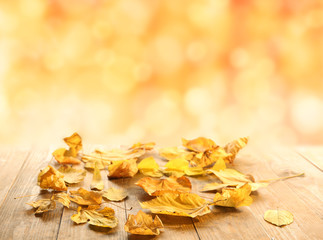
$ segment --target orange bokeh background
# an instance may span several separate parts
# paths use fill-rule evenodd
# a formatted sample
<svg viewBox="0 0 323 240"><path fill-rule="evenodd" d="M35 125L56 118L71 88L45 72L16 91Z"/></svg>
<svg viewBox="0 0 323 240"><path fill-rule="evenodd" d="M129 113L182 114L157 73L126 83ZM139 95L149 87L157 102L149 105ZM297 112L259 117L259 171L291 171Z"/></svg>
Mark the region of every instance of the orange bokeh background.
<svg viewBox="0 0 323 240"><path fill-rule="evenodd" d="M240 136L247 136L261 144L323 144L323 2L319 0L280 1L240 0L203 1L145 0L20 0L16 1L0 1L0 138L2 144L16 145L25 144L48 144L60 142L61 138L78 131L87 143L116 144L130 144L137 141L154 141L163 145L179 145L181 137L192 138L200 136L210 137L221 144Z"/></svg>

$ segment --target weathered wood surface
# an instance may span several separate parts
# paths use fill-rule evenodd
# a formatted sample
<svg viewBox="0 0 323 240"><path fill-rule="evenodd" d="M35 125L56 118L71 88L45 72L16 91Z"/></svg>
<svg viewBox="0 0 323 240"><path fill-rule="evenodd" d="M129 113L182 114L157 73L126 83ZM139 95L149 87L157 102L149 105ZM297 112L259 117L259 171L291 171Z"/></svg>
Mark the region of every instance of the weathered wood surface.
<svg viewBox="0 0 323 240"><path fill-rule="evenodd" d="M76 225L69 219L76 210L64 208L58 204L57 209L36 217L32 208L24 203L51 196L47 191L41 191L37 185L37 177L39 170L50 164L57 168L59 166L51 157L52 148L46 151L32 150L21 151L7 150L0 151L0 195L0 218L3 226L0 230L0 239L168 239L272 239L322 239L323 213L322 170L319 166L323 166L323 159L318 150L312 152L306 148L295 151L288 149L270 150L262 151L246 148L238 156L235 162L234 168L244 173L251 173L257 180L275 178L305 172L305 176L271 183L267 188L262 188L252 194L254 201L251 206L236 209L211 206L212 213L194 219L182 217L159 215L165 226L165 230L160 235L155 237L147 237L132 235L125 232L123 228L128 214L136 214L141 208L139 202L151 199L140 187L133 184L144 176L138 173L134 178L108 180L106 170L102 170L101 174L107 188L112 186L127 189L129 196L124 202L113 203L121 208L106 203L105 205L113 208L119 221L118 227L114 229L102 230L94 229L87 224ZM294 214L294 223L281 228L270 224L263 220L263 213L269 209L281 209L288 210ZM206 183L215 181L215 176L209 175L207 176L190 178L193 187L192 191L203 197L212 198L214 193L198 192ZM89 188L93 173L88 172L84 182L69 187L75 189L80 187ZM16 197L36 194L35 196L13 199ZM164 165L165 161L159 160L160 166ZM131 211L124 210L132 207ZM150 213L145 208L144 212ZM84 151L90 151L90 147ZM323 153L323 146L320 151Z"/></svg>

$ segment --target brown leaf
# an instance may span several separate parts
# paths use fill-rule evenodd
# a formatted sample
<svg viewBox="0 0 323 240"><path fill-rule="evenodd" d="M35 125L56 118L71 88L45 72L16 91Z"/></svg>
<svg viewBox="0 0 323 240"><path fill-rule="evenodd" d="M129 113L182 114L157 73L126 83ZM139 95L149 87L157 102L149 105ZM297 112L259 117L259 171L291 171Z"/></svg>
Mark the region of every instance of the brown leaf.
<svg viewBox="0 0 323 240"><path fill-rule="evenodd" d="M146 177L141 179L136 183L135 184L143 188L149 195L154 196L158 196L163 194L167 192L172 192L176 193L185 192L190 192L192 187L191 183L189 179L183 176L178 178L173 176L170 177L166 179L153 179L149 177Z"/></svg>
<svg viewBox="0 0 323 240"><path fill-rule="evenodd" d="M111 201L121 201L127 197L127 192L123 189L110 188L101 192L102 196L103 197Z"/></svg>
<svg viewBox="0 0 323 240"><path fill-rule="evenodd" d="M136 215L134 215L130 214L124 227L125 231L131 233L131 234L144 235L158 235L161 233L160 232L159 228L163 228L164 227L160 218L156 215L154 221L151 215L146 214L140 210Z"/></svg>
<svg viewBox="0 0 323 240"><path fill-rule="evenodd" d="M91 191L88 191L82 188L80 188L76 191L70 191L70 194L69 199L74 202L80 205L100 205L102 201L102 197L99 193Z"/></svg>
<svg viewBox="0 0 323 240"><path fill-rule="evenodd" d="M108 177L111 178L116 178L133 177L138 171L137 165L136 163L136 159L128 159L130 160L126 160L114 161L108 168L109 172Z"/></svg>
<svg viewBox="0 0 323 240"><path fill-rule="evenodd" d="M56 169L49 165L40 172L38 176L38 184L41 188L46 189L51 189L59 191L65 191L68 189L67 188L64 181L64 175L57 171Z"/></svg>
<svg viewBox="0 0 323 240"><path fill-rule="evenodd" d="M27 204L35 208L36 208L35 214L39 214L45 212L54 210L56 208L56 204L54 200L48 199L42 199L40 200L34 201L29 203L25 203Z"/></svg>
<svg viewBox="0 0 323 240"><path fill-rule="evenodd" d="M57 170L64 175L64 181L69 184L71 184L78 183L83 181L86 175L86 171L82 169L76 169L72 167L67 165L63 165Z"/></svg>

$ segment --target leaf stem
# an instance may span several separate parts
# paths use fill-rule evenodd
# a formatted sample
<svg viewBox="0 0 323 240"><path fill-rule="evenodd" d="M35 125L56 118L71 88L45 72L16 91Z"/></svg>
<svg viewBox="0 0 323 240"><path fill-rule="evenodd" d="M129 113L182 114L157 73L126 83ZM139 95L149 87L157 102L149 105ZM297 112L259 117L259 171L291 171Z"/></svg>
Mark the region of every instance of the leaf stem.
<svg viewBox="0 0 323 240"><path fill-rule="evenodd" d="M298 174L289 176L277 178L262 180L257 181L259 182L270 182L280 180L292 178L302 176L306 173L300 173Z"/></svg>

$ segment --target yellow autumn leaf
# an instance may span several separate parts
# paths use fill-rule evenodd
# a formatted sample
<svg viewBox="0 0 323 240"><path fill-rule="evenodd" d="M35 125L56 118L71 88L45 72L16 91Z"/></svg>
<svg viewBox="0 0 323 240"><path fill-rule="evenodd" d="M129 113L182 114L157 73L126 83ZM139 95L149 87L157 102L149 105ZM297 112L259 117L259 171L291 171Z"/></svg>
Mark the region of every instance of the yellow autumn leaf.
<svg viewBox="0 0 323 240"><path fill-rule="evenodd" d="M228 154L223 148L219 146L215 146L214 148L195 154L195 155L190 162L192 166L205 167L209 166L212 164L222 159L226 159L228 157L232 155L230 154Z"/></svg>
<svg viewBox="0 0 323 240"><path fill-rule="evenodd" d="M55 200L59 202L65 206L65 207L69 208L70 202L70 200L68 194L64 192L62 192L60 193L54 194L52 198L52 200Z"/></svg>
<svg viewBox="0 0 323 240"><path fill-rule="evenodd" d="M82 210L82 207L78 207L77 213L72 215L71 218L71 220L77 224L87 223L86 222L88 221L88 217L87 216L84 212L84 210Z"/></svg>
<svg viewBox="0 0 323 240"><path fill-rule="evenodd" d="M119 149L112 149L108 150L102 149L95 149L94 153L88 154L83 154L83 157L86 161L86 159L93 160L98 160L98 159L102 161L107 165L111 164L112 161L124 160L129 159L136 159L140 157L145 154L145 150L143 149L140 151L135 152L131 149L121 149L117 148Z"/></svg>
<svg viewBox="0 0 323 240"><path fill-rule="evenodd" d="M184 159L189 161L190 160L193 158L194 154L193 152L188 151L185 149L177 147L165 147L167 148L163 148L159 149L159 155L168 160L179 159Z"/></svg>
<svg viewBox="0 0 323 240"><path fill-rule="evenodd" d="M92 191L88 191L82 188L80 188L76 191L70 191L70 194L69 199L74 202L80 205L100 205L102 201L102 197L99 193Z"/></svg>
<svg viewBox="0 0 323 240"><path fill-rule="evenodd" d="M163 194L167 192L173 192L177 193L182 192L190 192L192 187L191 183L189 179L183 176L178 178L178 177L171 176L171 177L164 179L155 179L148 177L143 178L141 179L136 183L135 184L143 188L145 192L152 196L158 196Z"/></svg>
<svg viewBox="0 0 323 240"><path fill-rule="evenodd" d="M189 168L189 162L185 160L181 159L173 159L166 163L167 164L163 167L167 168L165 169L166 173L168 171L182 172L184 175L184 171Z"/></svg>
<svg viewBox="0 0 323 240"><path fill-rule="evenodd" d="M45 212L54 210L56 208L56 204L54 200L50 199L43 199L35 201L29 203L25 203L31 206L36 209L35 214L39 214Z"/></svg>
<svg viewBox="0 0 323 240"><path fill-rule="evenodd" d="M154 221L151 215L146 214L140 210L136 215L132 215L132 214L129 215L124 227L125 231L131 233L131 234L144 235L159 235L160 233L160 228L164 228L162 222L158 216L159 215L156 215Z"/></svg>
<svg viewBox="0 0 323 240"><path fill-rule="evenodd" d="M264 215L264 219L268 222L280 227L281 226L287 225L292 223L294 218L293 219L293 214L288 211L284 210L280 210L276 209L278 210L267 210Z"/></svg>
<svg viewBox="0 0 323 240"><path fill-rule="evenodd" d="M81 161L75 157L71 156L69 151L68 151L64 148L60 148L56 150L52 153L52 154L57 161L58 163L63 164L77 164L81 163Z"/></svg>
<svg viewBox="0 0 323 240"><path fill-rule="evenodd" d="M104 168L112 163L106 164L106 162L99 160L89 160L91 161L87 161L85 164L84 168L89 169L90 169L94 170L96 165L97 165L98 169L101 170L106 169Z"/></svg>
<svg viewBox="0 0 323 240"><path fill-rule="evenodd" d="M211 212L205 199L201 198L199 195L191 193L166 193L160 196L159 196L152 200L140 203L141 207L145 209L148 209L152 212L158 214L163 214L179 216L185 216L193 218L197 216L201 216Z"/></svg>
<svg viewBox="0 0 323 240"><path fill-rule="evenodd" d="M76 169L70 166L64 165L57 170L64 175L64 181L69 184L71 184L78 183L83 181L86 175L86 171L82 169Z"/></svg>
<svg viewBox="0 0 323 240"><path fill-rule="evenodd" d="M104 188L104 181L103 183L101 175L100 170L100 168L99 170L98 165L96 162L95 167L93 172L93 176L92 181L90 187L93 191L94 189L99 190L103 190Z"/></svg>
<svg viewBox="0 0 323 240"><path fill-rule="evenodd" d="M123 189L117 189L112 187L108 189L101 192L102 196L103 197L111 201L121 201L127 197L127 192Z"/></svg>
<svg viewBox="0 0 323 240"><path fill-rule="evenodd" d="M219 158L212 167L211 170L218 171L226 169L226 165L224 159L225 158Z"/></svg>
<svg viewBox="0 0 323 240"><path fill-rule="evenodd" d="M133 150L133 152L140 151L138 150L143 150L148 151L153 149L156 144L153 142L151 142L143 144L139 142L137 143L132 145L129 149Z"/></svg>
<svg viewBox="0 0 323 240"><path fill-rule="evenodd" d="M108 177L110 178L114 178L133 177L138 171L137 165L136 163L136 159L131 159L127 160L123 160L115 161L110 165L108 167L109 172Z"/></svg>
<svg viewBox="0 0 323 240"><path fill-rule="evenodd" d="M65 191L68 189L67 188L64 181L64 175L57 171L56 169L49 165L40 172L38 176L38 184L41 188L46 189L52 189L58 191Z"/></svg>
<svg viewBox="0 0 323 240"><path fill-rule="evenodd" d="M69 153L72 157L76 157L78 152L82 149L82 140L79 134L75 132L69 137L67 137L63 139L68 146L70 147L69 152Z"/></svg>
<svg viewBox="0 0 323 240"><path fill-rule="evenodd" d="M158 165L153 157L149 157L142 160L141 161L138 165L137 167L140 172L141 173L147 176L154 177L162 177L163 175L161 171L160 170L159 165Z"/></svg>
<svg viewBox="0 0 323 240"><path fill-rule="evenodd" d="M213 200L214 201L213 205L228 207L235 207L248 206L252 204L253 200L250 196L251 191L251 187L249 184L245 184L240 188L228 189L223 189L221 195L220 193L216 193Z"/></svg>
<svg viewBox="0 0 323 240"><path fill-rule="evenodd" d="M190 150L197 152L204 152L217 146L214 142L213 140L206 138L202 137L198 137L198 138L190 140L185 140L187 139L182 138L182 142L183 146Z"/></svg>
<svg viewBox="0 0 323 240"><path fill-rule="evenodd" d="M244 137L233 141L227 144L224 148L226 152L232 154L226 160L231 163L233 162L238 152L247 145L249 139L247 138L249 137Z"/></svg>
<svg viewBox="0 0 323 240"><path fill-rule="evenodd" d="M190 167L184 170L185 175L190 176L195 176L204 175L206 172L202 169L204 168L198 167Z"/></svg>

